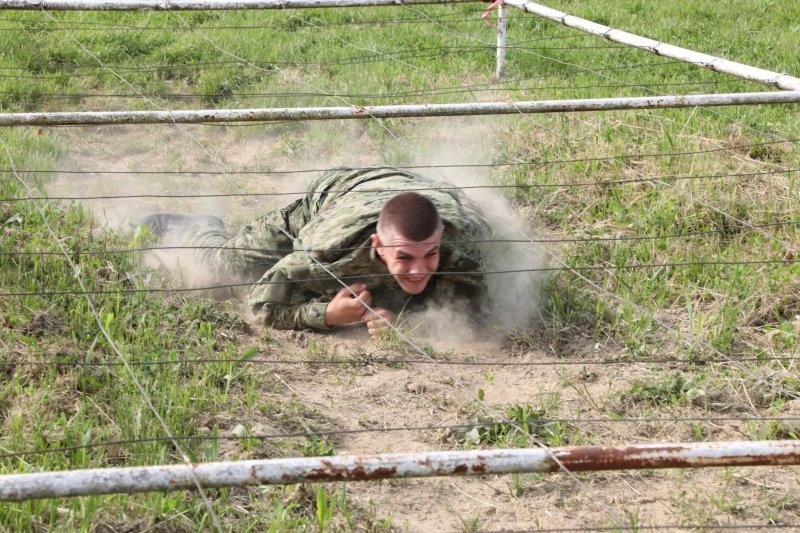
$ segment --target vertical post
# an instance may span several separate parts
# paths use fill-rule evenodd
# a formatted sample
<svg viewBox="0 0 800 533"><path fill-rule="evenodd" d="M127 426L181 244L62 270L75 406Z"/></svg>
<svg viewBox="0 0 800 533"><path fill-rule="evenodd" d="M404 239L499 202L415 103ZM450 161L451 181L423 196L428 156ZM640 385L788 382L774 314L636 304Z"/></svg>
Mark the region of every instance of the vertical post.
<svg viewBox="0 0 800 533"><path fill-rule="evenodd" d="M504 76L505 72L506 40L507 32L507 11L502 1L497 5L497 33L496 74L496 78L500 79Z"/></svg>

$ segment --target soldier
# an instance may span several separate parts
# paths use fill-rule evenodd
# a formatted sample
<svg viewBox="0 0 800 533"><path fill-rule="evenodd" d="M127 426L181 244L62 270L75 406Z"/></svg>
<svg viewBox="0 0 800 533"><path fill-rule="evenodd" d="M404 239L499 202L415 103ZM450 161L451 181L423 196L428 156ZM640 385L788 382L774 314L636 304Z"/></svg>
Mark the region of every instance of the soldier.
<svg viewBox="0 0 800 533"><path fill-rule="evenodd" d="M326 330L339 325L365 322L372 337L404 314L434 302L445 304L464 297L471 303L475 318L486 309L486 292L477 240L485 238L489 229L478 210L453 186L393 168L332 169L314 180L303 198L246 226L232 238L217 217L161 214L149 216L140 222L157 235L185 246L197 246L199 262L210 270L217 283L235 279L253 283L247 301L258 317L273 328Z"/></svg>

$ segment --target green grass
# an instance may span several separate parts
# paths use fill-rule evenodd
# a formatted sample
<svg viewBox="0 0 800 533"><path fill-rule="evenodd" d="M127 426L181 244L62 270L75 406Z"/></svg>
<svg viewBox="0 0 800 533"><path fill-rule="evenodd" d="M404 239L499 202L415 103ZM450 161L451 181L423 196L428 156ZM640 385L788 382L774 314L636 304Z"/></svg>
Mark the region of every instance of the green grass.
<svg viewBox="0 0 800 533"><path fill-rule="evenodd" d="M445 7L312 10L297 12L51 13L5 12L0 71L0 111L295 106L567 98L760 90L760 86L682 64L603 71L604 77L569 64L595 69L667 61L626 48L561 50L557 47L603 45L608 43L514 11L509 27L511 43L567 36L521 44L529 50L509 49L507 91L492 83L494 31L465 5ZM499 167L490 178L520 185L589 182L589 186L517 189L508 196L538 230L558 236L661 235L720 231L692 238L561 244L556 252L567 264L618 267L634 263L797 258L798 225L763 228L768 237L743 225L798 221L798 173L608 185L604 181L643 177L755 173L799 166L800 152L795 143L655 158L621 156L640 153L689 152L800 137L796 106L751 107L549 116L515 116L481 122L490 159L496 163L610 158L605 160ZM583 271L584 275L609 292L646 309L646 314L591 289L573 273L561 272L548 279L543 324L514 334L515 341L569 358L578 332L618 347L622 357L671 356L714 359L718 354L659 328L651 314L729 357L798 356L799 264ZM279 357L269 339L245 324L234 304L176 294L92 295L104 326L129 362L214 357L230 363L134 366L134 372L175 435L251 433L256 418L284 431L331 429L323 414L295 399L269 371L236 362L253 346ZM61 448L108 440L163 437L164 433L123 367L18 366L6 366L0 386L0 451ZM711 1L562 1L548 5L619 28L768 69L800 75L800 3L746 0L729 9ZM708 413L747 410L729 384L741 382L757 409L776 409L799 394L797 381L769 362L711 375L700 367L684 374L653 367L610 400L615 417L696 408ZM0 360L7 362L58 361L119 362L81 296L0 297ZM0 507L0 524L8 530L94 529L126 525L184 530L208 529L210 517L194 492L36 501ZM392 520L349 504L344 487L303 487L211 491L219 516L230 530L295 530L390 529ZM242 139L272 131L280 141L279 153L291 162L349 154L352 138L390 164L415 162L436 142L468 142L455 131L440 131L433 120L389 120L327 125L294 124L224 129L225 135ZM128 246L127 238L98 228L87 211L75 206L41 202L49 223L77 264L89 290L126 290L150 286L157 274L141 266L137 257L109 254L77 256L75 250L100 251ZM157 442L0 459L0 473L180 462L170 444ZM33 204L11 200L26 195L0 149L0 242L3 251L59 251ZM3 292L76 291L75 274L59 256L0 255L0 282ZM71 129L8 128L0 132L19 169L58 169L82 138ZM187 442L182 445L193 460L332 454L336 441L310 438L304 441ZM590 431L536 424L540 411L515 403L501 409L552 445L596 440ZM478 431L476 445L524 445L528 437L499 426ZM285 26L258 30L132 30L102 26ZM452 18L441 24L349 24L354 22L419 17L419 12ZM158 95L146 101L84 51L79 41L142 93ZM752 439L791 435L785 427L753 426ZM46 174L23 174L31 185L43 191L51 178ZM204 40L260 66L208 64L236 61ZM189 169L200 166L177 155L162 168ZM729 494L697 514L737 506ZM515 480L512 492L521 493L530 480ZM310 346L308 355L324 359L327 354ZM98 99L89 94L131 95ZM393 96L417 90L430 94ZM202 132L207 141L220 130ZM313 91L346 96L314 96Z"/></svg>

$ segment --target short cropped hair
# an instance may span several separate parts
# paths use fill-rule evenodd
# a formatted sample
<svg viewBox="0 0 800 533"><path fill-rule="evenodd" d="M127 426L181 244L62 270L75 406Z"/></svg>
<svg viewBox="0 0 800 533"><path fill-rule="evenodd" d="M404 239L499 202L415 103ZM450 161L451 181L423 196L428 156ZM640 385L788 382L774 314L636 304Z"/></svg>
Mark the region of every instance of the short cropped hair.
<svg viewBox="0 0 800 533"><path fill-rule="evenodd" d="M424 196L415 192L403 192L390 199L384 206L380 213L377 228L379 236L385 236L394 231L404 238L417 242L426 240L443 227L442 222L436 207L431 200Z"/></svg>

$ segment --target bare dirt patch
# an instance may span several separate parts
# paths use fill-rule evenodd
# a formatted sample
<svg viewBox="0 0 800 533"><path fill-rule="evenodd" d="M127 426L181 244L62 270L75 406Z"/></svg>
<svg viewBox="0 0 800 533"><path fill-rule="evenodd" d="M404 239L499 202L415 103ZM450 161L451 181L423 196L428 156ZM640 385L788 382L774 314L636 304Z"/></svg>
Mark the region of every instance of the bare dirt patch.
<svg viewBox="0 0 800 533"><path fill-rule="evenodd" d="M796 500L792 469L727 469L607 472L580 474L545 474L383 481L347 484L347 494L364 509L374 507L380 515L393 517L393 524L409 531L528 529L532 527L573 527L669 524L710 526L768 522L783 503ZM543 409L549 419L604 419L621 391L626 390L636 378L646 373L645 366L599 367L589 375L579 366L570 366L539 350L516 356L511 346L480 342L450 350L443 361L467 363L476 359L528 363L552 363L544 366L505 366L495 367L373 363L351 366L289 364L263 371L281 376L282 394L319 410L334 426L355 429L412 428L466 423L491 416L508 405L527 404ZM361 433L335 436L336 454L418 452L475 447L456 430L431 429ZM568 424L564 444L613 444L691 441L699 438L690 422L661 422ZM350 340L312 333L296 334L277 332L279 351L289 359L326 358L335 353L336 359L376 360L386 356L386 349L364 335ZM720 423L707 428L702 440L742 440L743 428L738 424ZM679 412L680 416L702 416L702 410L689 406ZM796 511L781 511L781 520L790 522ZM484 405L477 401L479 390L484 390ZM597 357L584 359L588 366Z"/></svg>

